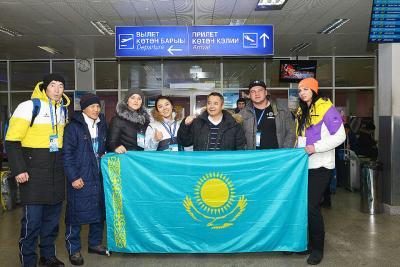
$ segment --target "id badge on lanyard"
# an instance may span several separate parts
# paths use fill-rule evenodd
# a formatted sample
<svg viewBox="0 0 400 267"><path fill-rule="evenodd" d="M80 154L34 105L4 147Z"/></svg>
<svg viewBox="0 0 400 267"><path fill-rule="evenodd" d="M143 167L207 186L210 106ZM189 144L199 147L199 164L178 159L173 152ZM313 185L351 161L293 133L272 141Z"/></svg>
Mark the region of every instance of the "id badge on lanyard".
<svg viewBox="0 0 400 267"><path fill-rule="evenodd" d="M50 115L51 119L52 130L54 134L54 132L54 128L56 128L56 134L55 134L50 135L49 140L49 151L51 152L55 152L59 151L58 146L58 141L57 126L54 118L53 117L53 109L51 99L49 98ZM57 112L56 108L55 111L56 112Z"/></svg>
<svg viewBox="0 0 400 267"><path fill-rule="evenodd" d="M49 151L52 152L57 152L58 150L58 135L56 134L52 134L54 135L50 135L50 142Z"/></svg>
<svg viewBox="0 0 400 267"><path fill-rule="evenodd" d="M178 144L169 144L168 151L174 151L174 152L178 151Z"/></svg>
<svg viewBox="0 0 400 267"><path fill-rule="evenodd" d="M256 146L259 147L261 142L261 133L262 132L258 131L256 133Z"/></svg>
<svg viewBox="0 0 400 267"><path fill-rule="evenodd" d="M142 148L146 147L145 146L145 135L142 133L137 133L137 145Z"/></svg>

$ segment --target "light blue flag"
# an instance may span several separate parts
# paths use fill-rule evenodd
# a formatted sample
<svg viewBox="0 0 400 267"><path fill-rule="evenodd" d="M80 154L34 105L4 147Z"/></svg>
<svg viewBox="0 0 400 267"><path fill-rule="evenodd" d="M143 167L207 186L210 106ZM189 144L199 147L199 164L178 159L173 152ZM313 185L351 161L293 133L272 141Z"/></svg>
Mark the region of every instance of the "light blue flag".
<svg viewBox="0 0 400 267"><path fill-rule="evenodd" d="M130 152L120 155L111 153L106 155L101 162L104 181L108 243L108 248L112 251L138 253L222 253L280 251L304 251L307 246L307 197L308 157L303 149L279 149L262 151L190 152Z"/></svg>

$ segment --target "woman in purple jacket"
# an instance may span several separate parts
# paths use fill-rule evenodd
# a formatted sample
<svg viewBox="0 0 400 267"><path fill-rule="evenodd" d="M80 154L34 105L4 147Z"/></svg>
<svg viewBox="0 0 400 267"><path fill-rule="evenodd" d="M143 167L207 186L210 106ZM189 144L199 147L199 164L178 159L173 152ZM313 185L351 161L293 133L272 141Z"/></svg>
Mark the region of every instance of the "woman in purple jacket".
<svg viewBox="0 0 400 267"><path fill-rule="evenodd" d="M296 117L296 125L297 147L304 147L309 156L308 194L308 221L309 243L307 252L312 253L307 260L307 264L314 265L319 264L323 258L324 246L324 237L325 235L323 218L320 209L320 203L324 192L328 185L332 172L335 167L335 148L344 142L346 137L340 113L338 112L329 99L321 98L318 94L318 81L313 78L306 78L301 81L298 86L299 106Z"/></svg>

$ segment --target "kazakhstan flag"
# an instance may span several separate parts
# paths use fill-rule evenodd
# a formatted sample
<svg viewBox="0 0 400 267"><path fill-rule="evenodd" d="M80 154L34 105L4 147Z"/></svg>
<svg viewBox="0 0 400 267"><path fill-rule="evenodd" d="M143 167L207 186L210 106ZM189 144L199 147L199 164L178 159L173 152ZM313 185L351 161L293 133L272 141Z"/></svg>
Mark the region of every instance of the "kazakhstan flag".
<svg viewBox="0 0 400 267"><path fill-rule="evenodd" d="M308 157L303 149L280 149L261 151L179 152L130 152L120 155L111 153L106 155L101 162L105 189L108 248L112 251L138 253L221 253L283 251L304 251L307 246L307 197Z"/></svg>

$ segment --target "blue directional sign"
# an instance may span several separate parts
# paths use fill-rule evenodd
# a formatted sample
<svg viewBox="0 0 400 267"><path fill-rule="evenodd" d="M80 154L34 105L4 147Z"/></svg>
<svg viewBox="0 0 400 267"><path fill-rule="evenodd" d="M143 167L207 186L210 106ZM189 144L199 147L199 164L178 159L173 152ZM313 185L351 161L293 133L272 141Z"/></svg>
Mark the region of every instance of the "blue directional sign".
<svg viewBox="0 0 400 267"><path fill-rule="evenodd" d="M156 57L207 56L228 56L273 55L274 52L273 25L247 25L245 26L166 26L144 27L116 27L116 38L115 49L117 57Z"/></svg>
<svg viewBox="0 0 400 267"><path fill-rule="evenodd" d="M372 9L371 22L369 36L369 41L377 43L385 43L400 42L400 0L374 0Z"/></svg>

